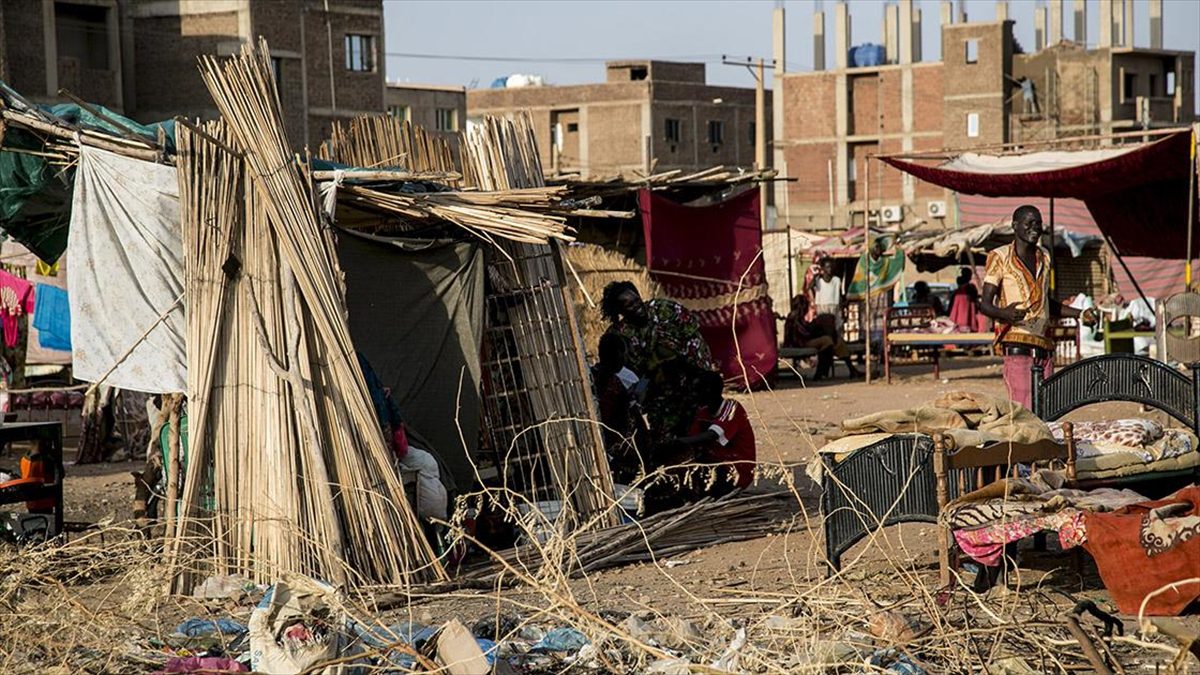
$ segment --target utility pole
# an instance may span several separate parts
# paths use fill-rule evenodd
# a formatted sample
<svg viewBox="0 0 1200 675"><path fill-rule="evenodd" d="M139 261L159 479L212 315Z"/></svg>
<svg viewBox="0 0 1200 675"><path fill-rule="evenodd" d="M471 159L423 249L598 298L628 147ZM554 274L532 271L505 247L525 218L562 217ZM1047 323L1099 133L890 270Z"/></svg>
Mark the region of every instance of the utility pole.
<svg viewBox="0 0 1200 675"><path fill-rule="evenodd" d="M744 66L756 79L755 100L755 160L754 169L759 172L766 171L765 108L765 68L775 69L777 65L773 58L769 67L763 58L759 58L755 67L750 57L743 61L730 60L723 55L722 60L723 65ZM760 209L760 229L765 230L767 225L767 189L765 181L759 180Z"/></svg>

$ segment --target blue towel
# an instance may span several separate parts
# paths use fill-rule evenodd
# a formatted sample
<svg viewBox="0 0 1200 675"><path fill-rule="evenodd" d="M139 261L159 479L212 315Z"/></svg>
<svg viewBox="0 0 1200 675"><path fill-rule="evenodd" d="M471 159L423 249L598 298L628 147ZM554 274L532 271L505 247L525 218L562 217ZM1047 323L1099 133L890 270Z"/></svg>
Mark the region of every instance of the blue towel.
<svg viewBox="0 0 1200 675"><path fill-rule="evenodd" d="M37 284L35 290L35 308L33 318L33 327L39 331L39 343L42 348L65 351L71 351L71 329L68 293L63 289L45 284Z"/></svg>

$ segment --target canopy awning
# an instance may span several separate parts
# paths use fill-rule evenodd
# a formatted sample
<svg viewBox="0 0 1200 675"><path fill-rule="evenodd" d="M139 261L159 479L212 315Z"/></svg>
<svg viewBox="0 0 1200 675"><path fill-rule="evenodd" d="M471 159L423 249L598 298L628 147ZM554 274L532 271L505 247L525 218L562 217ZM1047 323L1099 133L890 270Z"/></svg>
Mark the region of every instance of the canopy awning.
<svg viewBox="0 0 1200 675"><path fill-rule="evenodd" d="M1189 202L1189 174L1191 170L1191 131L1180 131L1153 142L1128 147L1082 151L1051 151L1001 156L964 153L935 167L912 158L880 157L882 161L925 181L962 193L994 197L1078 198L1084 201L1101 231L1109 237L1122 255L1177 259L1189 258L1186 248Z"/></svg>

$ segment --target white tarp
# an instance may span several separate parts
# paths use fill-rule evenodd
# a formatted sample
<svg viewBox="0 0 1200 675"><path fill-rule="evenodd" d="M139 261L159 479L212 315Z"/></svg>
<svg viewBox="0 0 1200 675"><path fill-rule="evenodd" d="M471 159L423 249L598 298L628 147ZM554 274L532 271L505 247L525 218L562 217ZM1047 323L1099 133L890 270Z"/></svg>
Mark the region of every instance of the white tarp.
<svg viewBox="0 0 1200 675"><path fill-rule="evenodd" d="M989 155L967 152L937 167L945 170L983 174L1033 173L1060 170L1111 159L1139 148L1137 147L1071 151L1048 151L1008 155Z"/></svg>
<svg viewBox="0 0 1200 675"><path fill-rule="evenodd" d="M103 383L116 388L152 393L182 392L186 390L185 314L182 295L184 268L176 171L172 167L127 158L83 145L76 172L67 255L71 262L68 272L74 376L82 381L97 381L119 363Z"/></svg>

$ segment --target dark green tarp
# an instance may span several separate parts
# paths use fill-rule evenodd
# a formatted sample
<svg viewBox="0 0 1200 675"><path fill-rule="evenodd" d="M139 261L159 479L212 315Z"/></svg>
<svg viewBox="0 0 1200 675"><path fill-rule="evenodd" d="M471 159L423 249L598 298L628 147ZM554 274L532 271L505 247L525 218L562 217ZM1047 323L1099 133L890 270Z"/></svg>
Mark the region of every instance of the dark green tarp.
<svg viewBox="0 0 1200 675"><path fill-rule="evenodd" d="M27 248L45 262L54 263L66 249L69 225L74 173L73 168L51 166L44 158L15 150L44 150L40 136L9 124L3 137L4 151L0 151L0 229ZM75 104L61 104L39 108L69 124L120 135L121 131L114 125ZM163 128L167 152L174 151L174 121L168 121L145 126L99 106L92 106L150 140L158 142L158 128Z"/></svg>
<svg viewBox="0 0 1200 675"><path fill-rule="evenodd" d="M356 349L364 355L385 386L390 388L408 427L429 443L451 473L457 486L474 485L475 473L469 458L477 453L480 417L480 349L483 326L484 292L484 253L479 243L374 237L341 230L338 237L338 257L345 276L350 330Z"/></svg>

